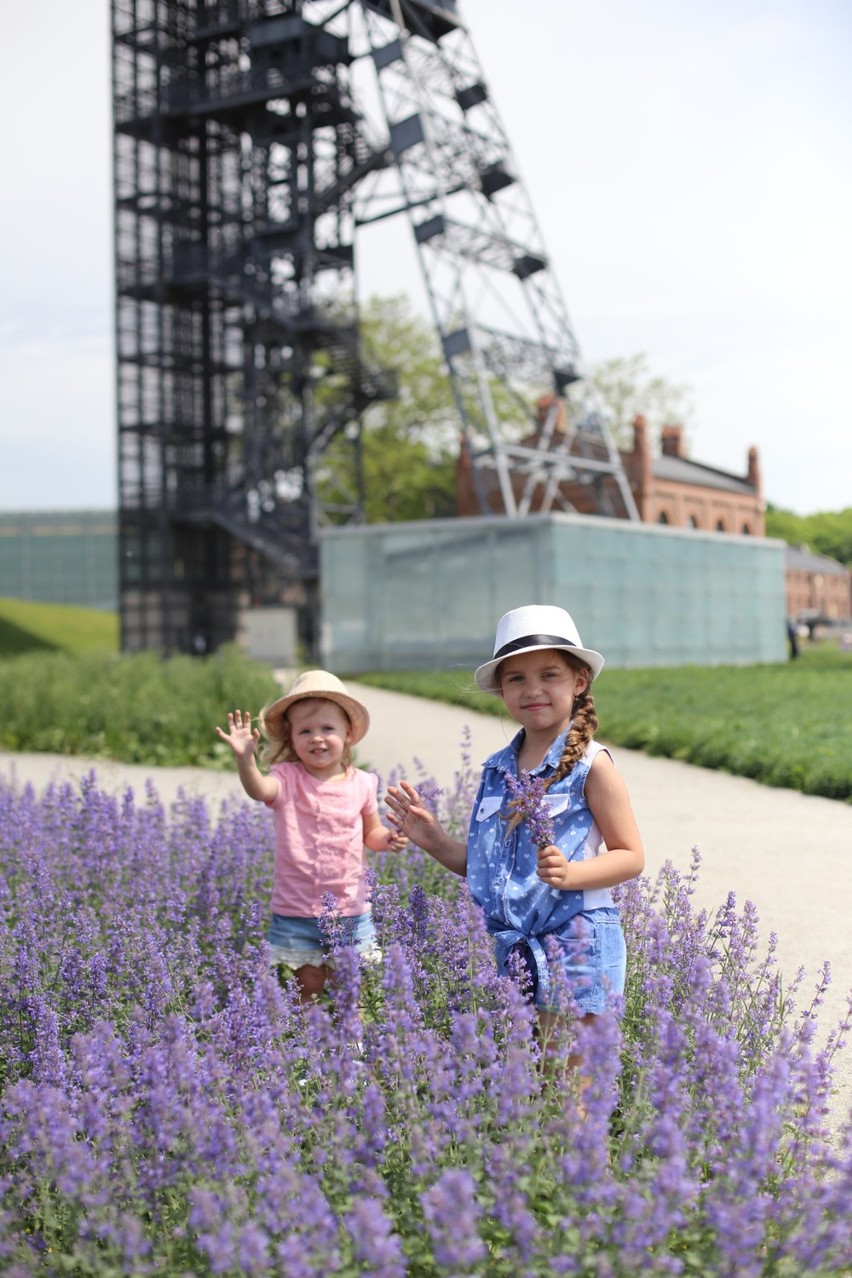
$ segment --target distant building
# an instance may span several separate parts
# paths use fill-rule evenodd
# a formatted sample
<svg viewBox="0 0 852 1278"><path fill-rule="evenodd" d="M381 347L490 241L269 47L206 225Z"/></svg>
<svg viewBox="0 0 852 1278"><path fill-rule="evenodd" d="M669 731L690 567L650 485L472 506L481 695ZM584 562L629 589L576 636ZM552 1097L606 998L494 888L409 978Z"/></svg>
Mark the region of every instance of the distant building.
<svg viewBox="0 0 852 1278"><path fill-rule="evenodd" d="M69 604L111 611L118 608L117 565L117 514L113 509L76 511L22 512L0 514L0 597Z"/></svg>
<svg viewBox="0 0 852 1278"><path fill-rule="evenodd" d="M739 476L695 462L686 456L683 427L679 425L663 426L661 434L661 451L655 457L652 453L645 419L640 416L634 422L633 449L621 454L642 522L746 535L763 536L765 530L764 509L758 451L754 446L748 449L746 474Z"/></svg>
<svg viewBox="0 0 852 1278"><path fill-rule="evenodd" d="M683 426L673 424L662 428L659 454L652 450L646 420L640 416L634 421L632 449L620 451L641 522L705 531L761 537L765 535L765 513L758 449L748 448L746 473L738 475L698 463L686 456ZM852 616L852 573L844 565L825 556L812 554L806 547L788 548L785 560L785 588L788 617L799 622L849 620ZM563 480L555 493L547 492L546 500L555 509L591 515L600 503L600 492L593 497L578 483ZM457 514L464 516L479 515L480 509L471 460L462 447L457 467ZM527 493L529 514L540 511L545 500L544 484L532 485L524 475L514 478L516 498ZM553 401L551 396L539 400L539 430L543 428ZM537 430L522 442L533 449L539 437ZM557 419L555 436L565 429L564 411ZM580 448L578 441L571 441L569 453Z"/></svg>
<svg viewBox="0 0 852 1278"><path fill-rule="evenodd" d="M800 623L811 625L852 619L852 572L841 563L827 556L813 553L805 546L788 546L785 553L785 568L787 611L790 618Z"/></svg>

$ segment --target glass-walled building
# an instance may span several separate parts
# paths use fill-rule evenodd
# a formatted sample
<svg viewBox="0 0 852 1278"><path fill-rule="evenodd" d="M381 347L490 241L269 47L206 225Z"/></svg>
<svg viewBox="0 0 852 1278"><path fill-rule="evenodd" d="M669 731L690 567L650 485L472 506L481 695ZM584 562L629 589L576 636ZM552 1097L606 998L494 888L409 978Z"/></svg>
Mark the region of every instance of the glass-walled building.
<svg viewBox="0 0 852 1278"><path fill-rule="evenodd" d="M116 610L118 601L117 578L117 517L115 511L83 511L17 512L0 514L0 597L69 604L105 610Z"/></svg>

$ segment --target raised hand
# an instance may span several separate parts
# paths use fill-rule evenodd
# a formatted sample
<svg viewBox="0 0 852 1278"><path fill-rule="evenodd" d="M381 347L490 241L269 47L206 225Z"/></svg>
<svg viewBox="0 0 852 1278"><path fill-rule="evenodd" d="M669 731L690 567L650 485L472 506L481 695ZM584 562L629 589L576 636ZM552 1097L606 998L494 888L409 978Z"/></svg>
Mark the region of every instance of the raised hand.
<svg viewBox="0 0 852 1278"><path fill-rule="evenodd" d="M248 758L253 755L260 737L259 729L251 727L251 717L248 711L237 710L228 713L228 732L217 726L216 731L220 739L227 743L232 750L238 761Z"/></svg>
<svg viewBox="0 0 852 1278"><path fill-rule="evenodd" d="M400 836L427 850L441 830L441 826L434 815L424 804L417 790L408 781L404 781L398 786L390 786L385 797L385 802L388 808L388 818Z"/></svg>
<svg viewBox="0 0 852 1278"><path fill-rule="evenodd" d="M388 819L399 833L432 856L447 868L460 875L464 875L466 864L466 847L464 843L448 836L435 815L425 805L417 790L406 780L398 786L389 786L385 799L388 810Z"/></svg>

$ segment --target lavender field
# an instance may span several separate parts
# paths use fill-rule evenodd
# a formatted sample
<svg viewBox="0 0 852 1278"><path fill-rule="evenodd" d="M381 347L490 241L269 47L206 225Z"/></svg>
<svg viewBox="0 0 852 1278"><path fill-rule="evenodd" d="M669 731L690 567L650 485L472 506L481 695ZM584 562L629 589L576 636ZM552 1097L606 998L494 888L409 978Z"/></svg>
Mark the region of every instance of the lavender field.
<svg viewBox="0 0 852 1278"><path fill-rule="evenodd" d="M691 905L693 879L668 871L619 890L631 960L623 1019L586 1048L591 1087L581 1098L563 1081L543 1084L530 1010L515 984L495 977L489 939L461 884L414 851L376 859L374 907L385 960L361 970L332 911L327 922L340 976L328 1001L304 1011L267 965L264 937L272 852L268 812L239 800L215 811L188 795L166 811L154 791L110 798L91 775L79 788L55 785L42 798L0 782L0 1073L0 1274L227 1275L542 1278L546 1275L834 1275L852 1272L848 1210L852 1195L852 1124L828 1116L833 1067L842 1031L819 1049L814 1042L814 991L784 986L771 953L759 953L755 913L731 900L712 918ZM464 761L453 793L430 792L445 821L458 827L469 811L472 776Z"/></svg>

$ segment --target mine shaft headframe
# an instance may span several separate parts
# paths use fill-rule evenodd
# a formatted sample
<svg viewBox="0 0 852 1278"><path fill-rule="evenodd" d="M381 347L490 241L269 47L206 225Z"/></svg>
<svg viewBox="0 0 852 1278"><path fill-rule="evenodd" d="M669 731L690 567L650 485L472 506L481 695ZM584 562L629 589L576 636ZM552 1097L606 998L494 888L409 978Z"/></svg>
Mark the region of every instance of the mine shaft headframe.
<svg viewBox="0 0 852 1278"><path fill-rule="evenodd" d="M394 162L395 187L389 184L387 172L364 184L356 199L356 219L363 224L405 210L410 220L433 316L449 371L463 437L473 463L481 509L515 516L542 509L594 507L598 512L637 520L638 513L620 457L610 437L605 409L583 373L581 355L527 191L458 5L451 0L359 0ZM540 417L541 398L556 397L551 422ZM581 494L581 507L571 496Z"/></svg>

